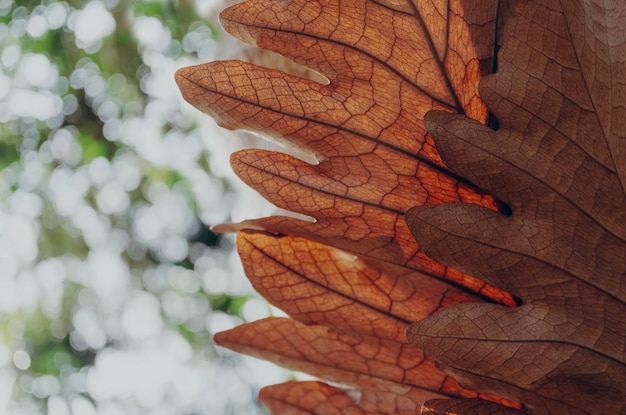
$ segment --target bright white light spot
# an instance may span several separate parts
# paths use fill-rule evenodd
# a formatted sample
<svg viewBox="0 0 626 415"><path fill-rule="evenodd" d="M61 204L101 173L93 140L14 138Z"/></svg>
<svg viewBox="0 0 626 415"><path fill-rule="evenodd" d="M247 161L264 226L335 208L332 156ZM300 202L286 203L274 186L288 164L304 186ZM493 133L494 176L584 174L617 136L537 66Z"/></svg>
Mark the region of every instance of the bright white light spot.
<svg viewBox="0 0 626 415"><path fill-rule="evenodd" d="M168 260L172 262L178 262L182 260L187 256L188 252L188 245L187 240L177 235L169 235L163 242L161 246L161 251L164 257Z"/></svg>
<svg viewBox="0 0 626 415"><path fill-rule="evenodd" d="M88 284L101 299L106 302L108 307L115 308L125 300L123 294L126 290L126 286L130 277L130 273L126 262L116 254L101 250L92 250L88 256L89 273L86 277L85 283Z"/></svg>
<svg viewBox="0 0 626 415"><path fill-rule="evenodd" d="M170 73L162 73L158 74L151 74L147 79L145 83L146 87L146 91L151 97L158 98L160 101L152 101L146 109L147 115L152 109L156 109L158 104L164 106L169 102L175 102L177 94L175 88L173 87L174 83L174 79ZM163 110L164 113L168 110L164 107L158 109Z"/></svg>
<svg viewBox="0 0 626 415"><path fill-rule="evenodd" d="M82 10L72 13L77 15L70 18L75 18L73 30L74 29L78 47L86 48L99 41L104 37L109 35L115 30L116 24L114 19L110 12L105 8L101 2L91 1Z"/></svg>
<svg viewBox="0 0 626 415"><path fill-rule="evenodd" d="M73 216L73 224L80 229L83 230L89 229L89 228L94 226L94 224L98 219L96 213L92 207L87 205L84 205L77 209L77 210Z"/></svg>
<svg viewBox="0 0 626 415"><path fill-rule="evenodd" d="M92 217L87 210L92 208L86 206L79 208L79 209L76 215L71 218L80 228L82 230L85 241L91 249L104 249L116 254L120 252L116 249L118 248L111 249L111 241L115 245L115 241L111 239L111 221L108 216L102 214L98 214L94 211ZM83 217L81 217L83 213L88 213Z"/></svg>
<svg viewBox="0 0 626 415"><path fill-rule="evenodd" d="M48 399L48 415L70 415L70 409L68 404L66 400L60 396L56 395L52 396Z"/></svg>
<svg viewBox="0 0 626 415"><path fill-rule="evenodd" d="M216 54L218 50L218 45L216 41L210 38L205 38L199 45L197 49L198 56L201 61L212 60L216 58Z"/></svg>
<svg viewBox="0 0 626 415"><path fill-rule="evenodd" d="M115 181L107 182L98 193L96 199L99 209L106 214L120 214L126 211L130 205L130 200L127 193L119 182Z"/></svg>
<svg viewBox="0 0 626 415"><path fill-rule="evenodd" d="M170 192L170 190L165 183L157 180L152 180L147 183L144 193L147 199L153 203L157 203L164 199Z"/></svg>
<svg viewBox="0 0 626 415"><path fill-rule="evenodd" d="M17 285L12 281L4 278L0 280L0 312L6 315L10 315L16 312L20 305L18 299L14 294ZM17 261L13 260L3 260L4 274L6 276L11 276L16 273ZM0 248L4 245L0 240ZM6 248L5 252L10 249ZM6 268L12 268L10 270Z"/></svg>
<svg viewBox="0 0 626 415"><path fill-rule="evenodd" d="M17 64L20 59L21 55L21 51L19 45L11 45L6 47L0 56L0 60L4 66L8 68L12 67Z"/></svg>
<svg viewBox="0 0 626 415"><path fill-rule="evenodd" d="M113 119L104 123L103 129L103 133L106 139L110 141L115 141L119 139L121 123L119 120Z"/></svg>
<svg viewBox="0 0 626 415"><path fill-rule="evenodd" d="M112 174L112 170L110 162L106 158L102 157L97 157L90 162L89 167L89 175L91 180L95 185L99 186L104 184L111 178Z"/></svg>
<svg viewBox="0 0 626 415"><path fill-rule="evenodd" d="M107 85L106 81L100 76L94 75L88 78L84 86L85 91L88 96L93 97L97 97L101 95L106 91Z"/></svg>
<svg viewBox="0 0 626 415"><path fill-rule="evenodd" d="M245 321L250 322L265 318L270 315L268 306L266 302L256 298L252 298L245 302L242 308L242 315Z"/></svg>
<svg viewBox="0 0 626 415"><path fill-rule="evenodd" d="M19 350L13 353L13 362L16 368L20 369L21 370L25 370L29 368L31 363L31 360L29 355L26 351L22 350Z"/></svg>
<svg viewBox="0 0 626 415"><path fill-rule="evenodd" d="M141 172L139 166L139 159L133 154L127 153L116 157L113 161L113 169L115 177L121 184L126 191L131 191L137 188L141 181Z"/></svg>
<svg viewBox="0 0 626 415"><path fill-rule="evenodd" d="M38 38L42 36L47 32L48 28L46 19L41 15L32 15L28 20L26 26L26 30L29 35L34 38Z"/></svg>
<svg viewBox="0 0 626 415"><path fill-rule="evenodd" d="M12 79L8 77L1 73L0 74L0 100L2 100L6 97L7 97L11 89Z"/></svg>
<svg viewBox="0 0 626 415"><path fill-rule="evenodd" d="M158 127L158 123L150 122L146 119L137 117L131 117L123 120L121 125L118 130L119 136L115 139L118 139L132 147L136 150L139 156L149 161L158 166L165 166L170 155L165 150L161 144L162 133Z"/></svg>
<svg viewBox="0 0 626 415"><path fill-rule="evenodd" d="M144 292L135 292L127 303L121 318L123 327L128 337L138 341L144 341L160 334L162 327L162 320L160 314L160 305L157 299L151 294Z"/></svg>
<svg viewBox="0 0 626 415"><path fill-rule="evenodd" d="M187 310L187 306L186 297L177 293L173 291L167 291L161 298L161 304L164 311L171 320L178 322L184 322L189 316Z"/></svg>
<svg viewBox="0 0 626 415"><path fill-rule="evenodd" d="M206 391L205 374L197 365L188 366L178 363L161 350L141 350L126 352L111 350L105 350L97 356L95 366L88 371L88 386L90 395L98 401L119 400L134 398L142 406L151 407L157 405L159 401L175 397L183 401L191 399L196 399Z"/></svg>
<svg viewBox="0 0 626 415"><path fill-rule="evenodd" d="M80 160L82 152L81 148L74 134L69 130L64 128L56 131L50 136L49 143L52 156L57 160L61 162L72 166L78 163Z"/></svg>
<svg viewBox="0 0 626 415"><path fill-rule="evenodd" d="M202 282L204 290L211 294L219 295L224 293L227 289L229 284L229 273L224 269L215 267L207 270L202 277Z"/></svg>
<svg viewBox="0 0 626 415"><path fill-rule="evenodd" d="M190 344L183 336L176 332L168 331L162 334L161 343L166 352L177 361L181 363L189 361L193 355L193 350Z"/></svg>
<svg viewBox="0 0 626 415"><path fill-rule="evenodd" d="M293 373L285 369L277 368L274 363L268 361L260 360L256 358L248 356L242 356L242 370L244 370L250 374L249 381L261 386L266 385L281 383L293 377ZM311 376L308 380L318 380Z"/></svg>
<svg viewBox="0 0 626 415"><path fill-rule="evenodd" d="M198 15L203 16L207 15L211 12L215 12L215 8L222 5L222 0L194 0L194 8L198 14Z"/></svg>
<svg viewBox="0 0 626 415"><path fill-rule="evenodd" d="M68 11L68 7L66 3L62 2L54 2L49 6L47 10L46 17L48 25L51 30L55 30L61 28L65 23L67 19Z"/></svg>
<svg viewBox="0 0 626 415"><path fill-rule="evenodd" d="M167 272L167 279L172 288L189 293L197 292L200 287L200 284L194 272L178 266L174 266Z"/></svg>
<svg viewBox="0 0 626 415"><path fill-rule="evenodd" d="M107 337L100 321L95 313L95 310L86 308L79 308L72 318L72 322L78 333L91 349L98 350L105 346Z"/></svg>
<svg viewBox="0 0 626 415"><path fill-rule="evenodd" d="M11 352L9 348L5 345L0 344L0 368L4 367L5 366L10 363L11 359Z"/></svg>
<svg viewBox="0 0 626 415"><path fill-rule="evenodd" d="M26 54L20 62L18 70L19 75L24 77L29 84L35 87L41 87L48 88L54 85L58 77L58 69L50 61L46 55L33 53Z"/></svg>
<svg viewBox="0 0 626 415"><path fill-rule="evenodd" d="M9 202L12 211L16 214L21 215L27 218L34 219L38 217L41 213L43 208L43 203L40 196L32 193L27 192L21 189L17 189L9 198Z"/></svg>
<svg viewBox="0 0 626 415"><path fill-rule="evenodd" d="M156 49L159 45L163 45L164 28L160 20L154 17L140 17L133 23L133 33L137 39L139 44L143 46L154 48Z"/></svg>
<svg viewBox="0 0 626 415"><path fill-rule="evenodd" d="M87 399L81 396L73 398L71 402L71 406L72 414L91 415L96 415L96 411L93 404Z"/></svg>
<svg viewBox="0 0 626 415"><path fill-rule="evenodd" d="M74 173L65 168L57 168L51 174L49 180L49 188L52 194L52 199L59 214L63 216L69 216L75 213L85 202L84 198L89 188L90 184L87 176L78 172Z"/></svg>
<svg viewBox="0 0 626 415"><path fill-rule="evenodd" d="M46 120L51 118L62 112L63 106L62 100L58 95L47 92L38 92L22 89L13 90L9 98L9 107L14 116L35 118L39 120Z"/></svg>
<svg viewBox="0 0 626 415"><path fill-rule="evenodd" d="M21 309L27 312L34 312L39 305L40 300L42 296L42 291L36 282L33 271L29 269L21 271L16 280L14 295L17 297Z"/></svg>
<svg viewBox="0 0 626 415"><path fill-rule="evenodd" d="M38 251L37 240L39 232L32 221L16 217L16 218L9 223L6 235L11 243L12 252L20 259L28 262L33 260L37 257Z"/></svg>
<svg viewBox="0 0 626 415"><path fill-rule="evenodd" d="M125 290L130 275L127 263L117 255L106 251L92 250L88 257L88 263L90 267L88 282L99 297L110 301L110 307L125 301L121 295Z"/></svg>
<svg viewBox="0 0 626 415"><path fill-rule="evenodd" d="M59 393L60 389L60 384L59 380L55 377L50 375L45 375L34 379L31 385L31 389L34 395L41 399L46 398Z"/></svg>
<svg viewBox="0 0 626 415"><path fill-rule="evenodd" d="M78 100L75 95L67 95L62 98L63 106L63 114L65 115L69 115L74 113L78 108Z"/></svg>
<svg viewBox="0 0 626 415"><path fill-rule="evenodd" d="M208 316L206 324L207 330L213 335L219 332L229 330L235 327L238 323L234 317L222 312L218 311Z"/></svg>
<svg viewBox="0 0 626 415"><path fill-rule="evenodd" d="M64 263L57 258L49 258L43 260L37 264L35 270L38 281L41 287L46 291L56 289L63 283L67 271Z"/></svg>
<svg viewBox="0 0 626 415"><path fill-rule="evenodd" d="M156 240L160 236L163 231L163 224L154 210L146 207L143 207L137 212L134 223L138 239L145 242L149 243Z"/></svg>
<svg viewBox="0 0 626 415"><path fill-rule="evenodd" d="M68 329L66 325L65 321L57 319L56 319L51 322L50 326L50 330L53 337L54 337L58 340L62 340L66 337L68 333Z"/></svg>

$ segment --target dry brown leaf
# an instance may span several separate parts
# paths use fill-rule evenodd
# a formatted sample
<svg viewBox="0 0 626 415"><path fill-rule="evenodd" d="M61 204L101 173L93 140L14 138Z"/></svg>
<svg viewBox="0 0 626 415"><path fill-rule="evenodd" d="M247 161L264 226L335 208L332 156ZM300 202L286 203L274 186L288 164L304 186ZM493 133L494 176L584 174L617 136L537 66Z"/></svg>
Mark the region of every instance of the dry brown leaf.
<svg viewBox="0 0 626 415"><path fill-rule="evenodd" d="M224 127L251 129L290 143L315 154L321 162L314 166L284 154L255 150L236 153L231 161L237 174L277 206L316 218L314 223L279 216L218 229L224 231L250 228L300 236L378 260L402 265L460 284L491 299L510 305L516 304L509 295L474 278L444 267L426 257L411 235L403 218L404 211L412 206L456 201L476 203L497 210L498 203L449 171L442 164L423 125L423 115L433 108L462 112L482 121L486 121L487 111L476 95L478 79L489 67L493 50L496 2L489 0L467 10L459 2L427 7L427 2L401 7L397 4L362 0L341 4L337 1L257 1L253 0L229 8L222 15L225 28L241 39L278 52L323 73L330 81L325 85L278 71L236 61L216 62L180 70L176 77L185 98L200 109L210 114ZM474 37L484 40L473 44Z"/></svg>
<svg viewBox="0 0 626 415"><path fill-rule="evenodd" d="M488 111L478 95L478 82L491 66L498 1L298 0L251 0L227 9L223 15L224 27L240 39L280 53L325 75L328 84L237 61L217 62L181 70L176 77L185 98L226 127L255 130L315 155L320 162L315 166L283 154L259 150L236 153L231 160L236 173L276 205L315 218L315 223L287 217L274 217L221 226L219 230L242 231L238 243L246 271L257 289L296 319L270 319L242 326L215 337L220 344L352 387L351 393L319 383L281 385L265 395L280 413L380 413L400 413L435 397L423 406L424 413L511 414L519 411L477 399L445 400L449 398L485 398L519 409L518 398L534 414L586 414L625 413L624 296L626 213L626 112L625 108L626 10L623 1L605 4L588 0L563 0L557 3L520 0L504 3L499 72L481 84L481 94L501 123L497 133L480 124L488 121ZM499 394L500 398L463 389L402 338L402 330L413 320L409 339L432 355L473 390ZM422 120L430 110L427 125L451 170L442 161Z"/></svg>
<svg viewBox="0 0 626 415"><path fill-rule="evenodd" d="M475 387L522 400L534 408L535 413L570 414L605 414L626 412L626 282L626 203L623 156L626 145L626 125L622 116L626 103L625 75L626 71L626 4L598 9L589 3L565 2L554 4L517 0L507 9L498 72L481 83L481 94L501 123L497 133L463 117L438 112L427 115L427 124L448 166L508 203L512 210L510 218L482 208L459 204L411 209L406 215L409 225L430 256L515 294L524 301L524 306L513 309L484 304L452 307L429 319L417 323L409 330L409 340L451 368L458 376L473 381ZM591 67L591 54L598 56Z"/></svg>
<svg viewBox="0 0 626 415"><path fill-rule="evenodd" d="M422 319L450 305L465 302L483 302L480 298L440 280L402 267L370 263L334 248L305 239L289 236L275 236L260 232L241 231L237 238L237 244L246 274L256 290L270 302L303 323L324 325L351 332L406 342L405 332L409 324Z"/></svg>
<svg viewBox="0 0 626 415"><path fill-rule="evenodd" d="M520 415L520 412L511 408L502 406L495 403L485 403L485 401L477 399L466 399L462 400L434 400L426 402L422 407L422 414L439 415Z"/></svg>
<svg viewBox="0 0 626 415"><path fill-rule="evenodd" d="M399 414L404 413L392 403L385 402L381 406L377 401L367 406L363 400L363 395L356 391L336 388L320 382L289 382L264 388L259 393L260 400L274 413L290 415L310 414L321 415L330 414L371 415L383 415L389 413L388 409L393 408ZM404 412L408 415L414 413L414 407Z"/></svg>
<svg viewBox="0 0 626 415"><path fill-rule="evenodd" d="M414 415L416 411L415 402L392 394L375 393L335 387L319 382L289 382L264 388L259 393L260 400L274 413L290 415L312 414L319 415L343 414L356 415ZM483 400L477 399L466 399L462 400L432 400L425 403L422 407L422 414L471 415L521 415L519 411L493 403L487 403Z"/></svg>
<svg viewBox="0 0 626 415"><path fill-rule="evenodd" d="M416 411L415 401L405 399L401 396L387 393L374 393L367 391L359 391L351 389L333 387L320 382L289 382L264 388L259 393L260 400L274 413L293 415L307 414L324 415L348 414L353 415L414 415ZM508 414L514 414L517 412L513 411ZM436 400L431 402L441 402ZM481 399L479 402L484 403ZM443 402L451 402L447 400Z"/></svg>
<svg viewBox="0 0 626 415"><path fill-rule="evenodd" d="M406 343L366 335L344 332L318 325L305 325L293 319L281 318L268 318L240 326L215 336L216 343L242 353L272 361L287 368L305 372L332 382L348 386L378 396L378 400L389 402L395 401L402 408L418 408L427 400L449 397L481 398L501 401L498 397L478 394L460 387L456 381L436 368L433 361L425 357L422 352ZM507 401L511 406L516 403Z"/></svg>

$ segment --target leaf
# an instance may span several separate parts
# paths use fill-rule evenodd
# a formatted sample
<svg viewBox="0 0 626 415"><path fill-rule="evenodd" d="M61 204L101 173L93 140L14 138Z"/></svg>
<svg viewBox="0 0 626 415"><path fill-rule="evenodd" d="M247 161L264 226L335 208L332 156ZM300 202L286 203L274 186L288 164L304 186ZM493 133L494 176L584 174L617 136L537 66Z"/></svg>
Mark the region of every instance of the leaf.
<svg viewBox="0 0 626 415"><path fill-rule="evenodd" d="M480 298L430 276L401 267L370 263L341 251L306 239L288 236L277 237L264 233L243 231L238 234L237 245L246 274L257 291L269 301L296 319L306 324L319 324L346 331L399 341L406 342L405 331L410 323L424 318L452 304L467 302L483 302Z"/></svg>
<svg viewBox="0 0 626 415"><path fill-rule="evenodd" d="M290 414L339 414L346 413L358 415L365 414L383 414L390 413L388 405L384 407L376 402L364 408L358 392L333 387L321 382L289 382L263 388L259 394L259 398L273 413Z"/></svg>
<svg viewBox="0 0 626 415"><path fill-rule="evenodd" d="M374 393L349 389L333 387L320 382L289 382L264 388L259 393L260 400L274 413L289 414L314 414L318 415L333 414L349 414L353 415L370 414L376 414L415 415L415 402L393 394ZM472 403L474 407L480 410L487 408L491 409L491 412L481 411L476 414L503 415L519 415L520 412L494 404L487 404L482 400L465 400L461 401L439 400L427 401L422 410L424 414L434 412L428 412L432 405L439 405L442 401L448 410L451 406L450 402L457 403L462 401L464 410L468 408L467 402ZM496 413L495 408L501 411ZM458 412L448 412L450 414Z"/></svg>
<svg viewBox="0 0 626 415"><path fill-rule="evenodd" d="M460 387L454 379L445 375L436 368L433 361L425 357L421 351L407 344L372 336L347 333L316 325L305 325L293 319L281 318L268 318L240 326L215 336L216 343L242 353L272 361L287 368L305 372L332 382L355 388L359 391L366 392L387 403L394 402L404 408L412 406L413 410L427 400L448 397L479 397L477 393ZM489 395L479 395L487 399L499 399Z"/></svg>
<svg viewBox="0 0 626 415"><path fill-rule="evenodd" d="M466 399L462 400L434 400L426 402L422 407L421 413L425 415L428 414L456 415L460 414L467 415L520 415L519 411L493 403L486 403L482 400L476 399Z"/></svg>
<svg viewBox="0 0 626 415"><path fill-rule="evenodd" d="M528 0L504 2L366 0L250 1L233 6L223 13L224 27L240 39L277 52L324 75L326 83L237 61L215 62L181 70L176 78L186 99L215 118L222 126L256 131L316 156L316 165L276 152L249 150L234 154L232 164L239 176L278 206L309 217L312 221L280 216L218 226L219 231L242 231L238 243L246 271L256 288L294 318L257 321L215 336L218 343L349 387L349 392L319 383L287 384L268 392L270 404L288 413L380 412L372 402L385 402L390 413L403 411L405 401L427 413L509 414L523 408L536 414L588 414L625 413L624 343L625 203L626 154L624 96L626 14L622 3L563 0L555 4ZM481 81L480 94L500 123L497 133L478 94L478 81L491 70L497 7L502 15L498 73ZM460 379L466 390L441 372L420 350L436 358L441 369ZM409 328L409 340L420 349L410 348L400 334L411 319L418 321ZM451 292L455 300L439 303ZM365 398L353 406L355 393ZM307 400L306 390L318 398ZM324 407L324 396L334 402Z"/></svg>
<svg viewBox="0 0 626 415"><path fill-rule="evenodd" d="M535 413L591 414L624 413L626 405L626 283L626 208L624 155L626 130L623 118L626 96L624 87L625 59L626 5L594 9L590 3L568 1L547 5L531 1L514 1L507 12L498 72L481 82L481 94L500 121L497 133L461 116L433 112L427 116L427 124L446 163L456 171L504 201L512 208L510 218L476 206L458 204L412 208L406 215L410 228L430 256L517 295L525 304L515 310L486 304L454 306L410 327L409 340L449 367L450 372L472 381L479 390L491 390L533 405Z"/></svg>
<svg viewBox="0 0 626 415"><path fill-rule="evenodd" d="M384 407L376 402L363 409L362 395L355 391L336 388L320 382L289 382L264 388L259 392L259 398L273 413L290 414L300 414L305 413L318 415L348 413L356 415L371 414L382 414L389 413L389 409L398 410L393 405ZM406 413L412 413L410 408Z"/></svg>
<svg viewBox="0 0 626 415"><path fill-rule="evenodd" d="M335 347L349 350L352 344L363 343L358 353L367 356L366 350L377 350L389 356L403 356L406 352L406 338L404 334L409 322L421 319L451 304L481 300L463 290L453 287L435 278L401 267L369 262L322 244L296 237L270 235L262 232L242 231L238 234L237 243L246 273L255 288L268 300L285 311L292 317L308 325L325 325L328 329L308 327L278 319L244 325L231 332L218 335L215 340L230 348L259 357L336 382L347 383L354 382L351 377L329 372L328 366L354 371L349 359L332 360L333 351L306 352L294 361L292 347L302 353L302 348L293 341L279 345L275 336L288 339L284 332L297 332L291 337L302 336L306 339L314 338L327 344L338 343ZM454 397L479 397L513 406L517 403L487 394L481 394L460 388L453 379L444 377L429 361L420 367L421 376L428 380L428 385L439 384L442 389L436 391ZM389 366L367 365L372 368L371 378L385 379L392 372ZM424 396L413 392L402 399L413 401L413 409L424 401ZM387 389L376 386L374 390L379 401L391 393ZM400 383L408 383L414 388L408 376L393 378ZM416 362L424 358L419 353L405 359ZM341 336L338 340L328 334L327 329ZM388 404L394 401L392 394L383 399ZM378 379L367 382L377 386ZM282 332L274 328L275 324L283 328ZM355 387L363 389L363 384L355 383ZM265 333L273 333L265 339ZM412 354L419 350L409 349Z"/></svg>
<svg viewBox="0 0 626 415"><path fill-rule="evenodd" d="M516 304L511 296L469 276L444 267L426 257L411 235L403 218L404 210L416 205L459 201L475 203L494 209L501 207L494 199L453 174L443 166L423 125L423 115L432 108L463 112L484 122L487 117L486 109L476 94L478 78L491 66L496 1L486 1L479 7L465 9L461 3L452 2L449 7L365 1L354 1L347 7L338 1L264 1L252 0L229 8L221 15L225 28L240 39L280 53L325 75L330 80L327 85L238 61L216 62L180 70L176 77L185 98L226 127L251 129L300 147L316 155L320 162L314 166L284 154L255 150L236 153L231 161L237 174L277 206L316 218L314 223L288 218L275 217L217 229L223 232L249 228L304 237L373 259L406 266L462 285L491 299L511 305ZM485 41L471 43L475 37Z"/></svg>

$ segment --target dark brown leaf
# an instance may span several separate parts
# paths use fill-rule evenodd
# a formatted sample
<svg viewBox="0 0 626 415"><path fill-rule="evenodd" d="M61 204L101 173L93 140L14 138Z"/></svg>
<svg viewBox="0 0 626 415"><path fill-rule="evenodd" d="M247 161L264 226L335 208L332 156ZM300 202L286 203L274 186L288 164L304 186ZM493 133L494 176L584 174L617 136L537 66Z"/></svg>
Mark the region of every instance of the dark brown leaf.
<svg viewBox="0 0 626 415"><path fill-rule="evenodd" d="M497 133L465 118L442 113L429 114L426 121L448 166L506 202L513 209L510 218L479 207L460 204L410 209L406 218L416 237L432 257L517 295L525 305L514 310L490 305L457 306L412 326L408 339L439 359L458 375L471 379L479 390L487 388L534 405L536 413L591 414L620 413L626 405L626 305L626 202L619 144L625 149L623 121L609 122L626 104L626 92L619 84L626 63L619 56L624 47L625 25L614 27L617 9L584 7L582 2L564 1L561 6L530 1L514 1L508 10L498 73L483 81L481 92L501 123ZM599 61L589 67L591 53L597 53ZM606 40L621 35L622 43ZM614 97L608 105L603 94ZM626 13L626 5L620 4L620 13Z"/></svg>

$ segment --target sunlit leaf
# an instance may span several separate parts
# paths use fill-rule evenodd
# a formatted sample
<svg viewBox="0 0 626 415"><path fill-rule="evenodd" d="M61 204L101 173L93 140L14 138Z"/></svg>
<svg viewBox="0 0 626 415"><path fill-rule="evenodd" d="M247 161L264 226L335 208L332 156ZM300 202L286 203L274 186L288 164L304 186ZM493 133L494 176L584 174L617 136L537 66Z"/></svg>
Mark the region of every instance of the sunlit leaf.
<svg viewBox="0 0 626 415"><path fill-rule="evenodd" d="M317 158L317 165L275 151L245 150L231 157L236 174L277 206L313 218L273 217L222 225L217 231L243 231L238 243L246 271L258 291L297 320L271 319L246 325L216 336L218 343L350 387L350 393L318 383L284 385L268 392L270 405L286 413L334 413L353 406L348 399L356 392L372 391L410 399L426 413L511 414L523 408L538 414L599 414L624 412L626 387L624 305L626 195L626 120L624 78L626 71L626 6L567 0L555 4L524 0L506 2L302 1L249 1L229 8L222 14L225 28L240 39L277 52L322 74L327 83L237 61L216 62L181 70L176 77L185 98L227 128L255 130ZM501 396L466 395L429 384L443 373L415 354L423 350L470 389ZM497 14L501 15L497 74L480 81L494 66ZM367 399L353 409L357 413L379 413L380 408ZM423 391L460 399L480 396L483 400L426 399ZM407 337L419 349L407 349L401 332L413 318ZM404 357L420 365L419 375L406 368ZM491 122L483 98L499 123ZM308 400L303 396L306 389L318 398ZM337 399L324 408L324 397ZM454 301L439 302L453 292Z"/></svg>

